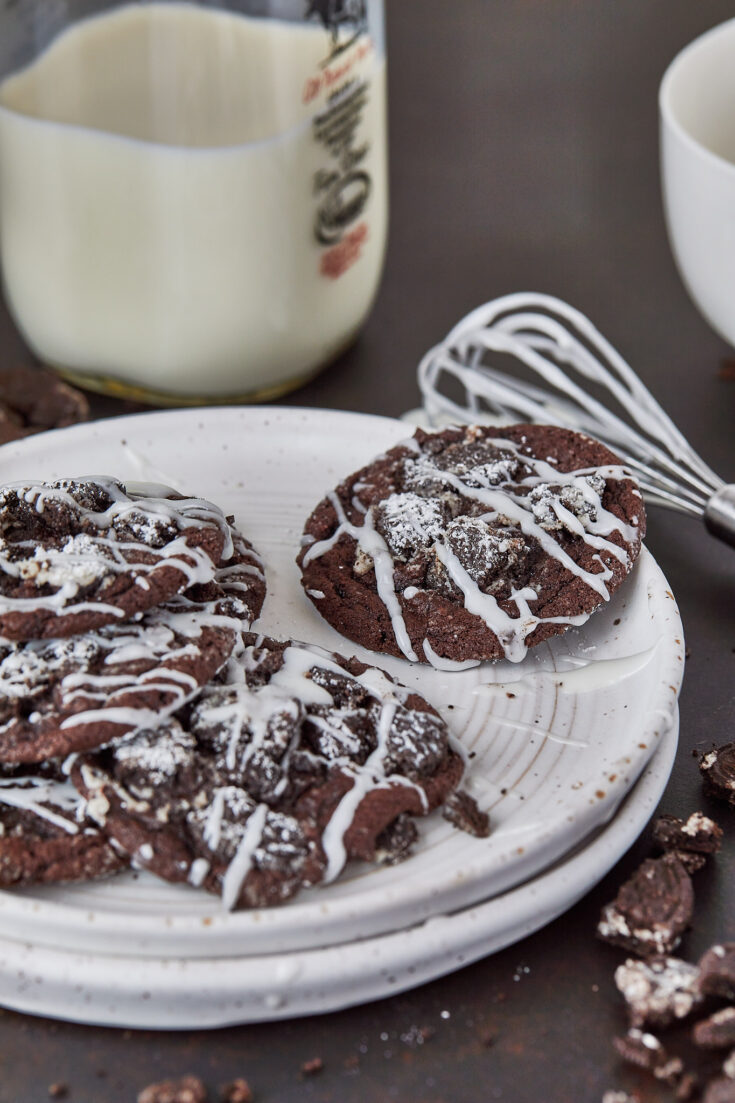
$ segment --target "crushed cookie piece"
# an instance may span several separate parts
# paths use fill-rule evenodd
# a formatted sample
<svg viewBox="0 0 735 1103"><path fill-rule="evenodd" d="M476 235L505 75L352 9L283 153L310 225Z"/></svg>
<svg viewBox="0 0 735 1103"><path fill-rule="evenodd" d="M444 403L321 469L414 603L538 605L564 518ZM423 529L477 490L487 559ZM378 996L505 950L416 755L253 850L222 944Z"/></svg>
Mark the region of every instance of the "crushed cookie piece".
<svg viewBox="0 0 735 1103"><path fill-rule="evenodd" d="M694 966L678 958L665 957L644 961L629 959L615 971L615 983L626 1001L632 1025L638 1027L645 1025L663 1027L686 1017L702 1000L698 985L700 971Z"/></svg>
<svg viewBox="0 0 735 1103"><path fill-rule="evenodd" d="M606 941L643 956L668 954L678 944L692 917L694 902L693 886L689 874L676 856L667 854L660 858L646 860L620 889L615 900L604 908L597 929L598 936Z"/></svg>
<svg viewBox="0 0 735 1103"><path fill-rule="evenodd" d="M717 823L700 812L695 812L685 821L671 815L663 815L656 820L653 830L653 841L664 851L682 851L708 855L715 853L720 849L723 832Z"/></svg>
<svg viewBox="0 0 735 1103"><path fill-rule="evenodd" d="M613 1038L613 1046L618 1054L626 1063L653 1073L658 1069L665 1067L669 1060L668 1054L659 1039L651 1033L643 1031L637 1028L631 1028L626 1035Z"/></svg>
<svg viewBox="0 0 735 1103"><path fill-rule="evenodd" d="M488 814L481 811L476 802L465 790L458 790L451 794L443 806L442 813L444 818L460 829L478 838L488 837L490 833L490 822Z"/></svg>
<svg viewBox="0 0 735 1103"><path fill-rule="evenodd" d="M716 798L728 801L731 805L735 805L735 743L729 743L715 748L701 757L699 765L706 791Z"/></svg>
<svg viewBox="0 0 735 1103"><path fill-rule="evenodd" d="M702 993L730 1000L735 1000L735 942L715 944L703 955L699 963L700 979L699 986Z"/></svg>
<svg viewBox="0 0 735 1103"><path fill-rule="evenodd" d="M726 1007L694 1025L692 1036L695 1044L704 1048L731 1048L735 1046L735 1007Z"/></svg>

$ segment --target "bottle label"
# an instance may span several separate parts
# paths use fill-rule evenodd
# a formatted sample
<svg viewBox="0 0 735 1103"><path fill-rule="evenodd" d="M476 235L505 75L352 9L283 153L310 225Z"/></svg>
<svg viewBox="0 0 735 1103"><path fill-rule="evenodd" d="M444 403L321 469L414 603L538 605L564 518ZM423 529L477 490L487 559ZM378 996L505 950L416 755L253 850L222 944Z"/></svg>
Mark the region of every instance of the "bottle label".
<svg viewBox="0 0 735 1103"><path fill-rule="evenodd" d="M318 16L329 35L328 52L319 67L319 72L307 80L303 94L305 104L325 96L325 105L314 117L312 125L315 140L325 153L325 165L314 174L313 187L316 204L313 236L322 250L319 267L322 276L336 280L358 261L369 232L365 216L373 186L368 164L371 143L366 132L365 117L371 94L371 81L364 71L376 52L368 32L366 0L309 0L306 18Z"/></svg>

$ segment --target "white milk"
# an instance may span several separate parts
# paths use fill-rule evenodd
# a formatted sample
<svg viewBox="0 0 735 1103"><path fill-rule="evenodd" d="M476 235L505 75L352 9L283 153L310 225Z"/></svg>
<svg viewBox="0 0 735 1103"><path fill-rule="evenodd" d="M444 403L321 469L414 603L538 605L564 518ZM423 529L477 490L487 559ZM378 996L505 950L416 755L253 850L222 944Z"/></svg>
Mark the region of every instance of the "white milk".
<svg viewBox="0 0 735 1103"><path fill-rule="evenodd" d="M385 62L365 34L329 61L330 38L320 26L254 19L183 3L128 5L79 23L63 33L32 65L0 84L0 243L7 301L25 338L42 359L69 371L173 395L238 395L275 390L319 367L349 342L363 321L377 289L386 237ZM347 116L355 125L337 141L335 124ZM329 120L314 120L332 105ZM328 199L337 191L342 197L335 207Z"/></svg>

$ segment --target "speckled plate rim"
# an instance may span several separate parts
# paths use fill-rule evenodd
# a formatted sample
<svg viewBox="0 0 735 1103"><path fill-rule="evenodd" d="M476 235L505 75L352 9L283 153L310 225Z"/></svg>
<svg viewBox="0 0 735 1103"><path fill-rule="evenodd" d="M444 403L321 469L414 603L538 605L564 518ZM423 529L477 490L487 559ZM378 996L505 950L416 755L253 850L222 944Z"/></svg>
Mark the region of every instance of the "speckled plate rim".
<svg viewBox="0 0 735 1103"><path fill-rule="evenodd" d="M155 914L94 907L94 889L72 886L13 893L0 891L0 936L14 937L22 929L32 941L66 949L117 946L121 954L148 954L155 958L169 947L193 957L226 957L247 947L249 954L323 946L398 929L446 909L456 910L488 896L489 886L498 894L532 876L565 853L609 819L642 770L674 708L683 670L682 626L665 578L646 549L625 587L643 589L638 599L652 605L662 650L657 657L655 709L631 739L627 765L612 775L610 762L592 777L605 778L605 791L597 794L592 783L567 824L561 813L535 830L523 847L509 843L490 869L479 841L463 837L457 853L464 866L448 870L442 877L418 875L417 858L399 870L356 871L333 886L317 889L280 909L225 914L211 897L170 887L154 901ZM420 684L428 669L354 648L322 621L302 594L293 560L302 522L320 493L362 462L406 435L406 424L392 419L335 411L258 407L156 412L83 425L33 437L0 449L0 471L12 470L11 478L68 473L76 455L111 457L110 464L123 477L174 482L177 454L191 476L192 443L203 438L226 450L231 466L253 436L263 445L271 441L274 455L265 455L262 470L266 483L281 462L276 447L289 458L294 439L302 440L300 460L306 456L304 441L323 451L306 502L299 499L285 562L269 573L269 594L261 623L263 630L287 637L292 618L305 625L303 637L381 665L437 703L451 726L452 716L433 693L439 673L429 671L432 693ZM221 470L218 485L192 488L218 501L235 492L230 477ZM263 551L269 530L258 531L255 518L245 531ZM288 600L273 611L273 590L288 590ZM182 440L189 450L177 453L170 440ZM153 901L152 878L140 879ZM609 606L626 600L618 590ZM352 897L349 882L363 882ZM560 694L554 689L553 711ZM113 881L104 890L117 891Z"/></svg>
<svg viewBox="0 0 735 1103"><path fill-rule="evenodd" d="M95 954L67 953L0 938L0 1004L17 1011L96 1025L165 1030L206 1029L331 1012L407 991L456 970L515 943L553 921L596 885L634 843L657 807L668 781L676 754L678 738L678 709L658 748L612 822L552 869L504 894L450 915L439 915L409 929L327 949L216 960L126 959Z"/></svg>

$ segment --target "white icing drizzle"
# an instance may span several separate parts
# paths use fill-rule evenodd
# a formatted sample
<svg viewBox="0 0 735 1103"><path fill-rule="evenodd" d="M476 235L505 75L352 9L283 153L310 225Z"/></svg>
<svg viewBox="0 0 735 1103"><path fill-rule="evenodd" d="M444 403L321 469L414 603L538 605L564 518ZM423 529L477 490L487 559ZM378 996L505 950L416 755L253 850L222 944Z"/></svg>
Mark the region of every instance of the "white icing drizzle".
<svg viewBox="0 0 735 1103"><path fill-rule="evenodd" d="M346 862L345 836L354 819L355 814L359 805L369 789L385 781L384 764L388 735L396 710L396 701L386 701L383 705L377 729L377 746L361 768L352 767L349 772L353 773L353 785L343 797L332 815L322 835L322 846L327 859L327 866L324 878L325 884L333 881L340 873Z"/></svg>
<svg viewBox="0 0 735 1103"><path fill-rule="evenodd" d="M224 908L231 911L237 903L245 879L252 868L253 856L262 838L268 812L268 806L262 802L255 809L248 818L243 835L237 850L224 875L222 882L222 899Z"/></svg>
<svg viewBox="0 0 735 1103"><path fill-rule="evenodd" d="M210 869L210 864L208 860L203 858L198 858L193 861L189 873L188 880L191 885L195 887L200 887L203 883Z"/></svg>
<svg viewBox="0 0 735 1103"><path fill-rule="evenodd" d="M631 480L629 469L613 464L561 473L555 463L525 454L520 444L505 438L495 438L482 441L515 457L532 472L503 487L470 485L457 474L436 467L436 475L448 489L478 502L489 511L477 517L488 525L496 521L515 527L539 544L544 552L597 593L605 602L611 598L607 583L614 573L597 554L594 558L601 568L596 572L586 570L569 556L552 534L536 521L528 496L517 492L521 488L568 487L591 507L582 520L551 493L548 503L560 524L591 547L629 565L628 551L606 537L618 532L626 544L635 544L639 538L639 530L604 508L601 497L589 480L593 476L612 481ZM541 623L580 625L588 619L589 613L566 617L535 616L528 604L539 596L529 587L513 591L511 598L518 610L518 617L508 615L493 596L481 590L447 543L441 538L434 541L432 549L463 596L466 609L480 618L497 637L508 660L519 663L527 653L527 639ZM356 541L359 553L372 557L378 593L390 617L397 644L407 659L417 661L404 621L401 603L394 584L394 561L386 541L375 527L373 505L365 512L363 525L353 525L347 518L339 498L333 491L328 496L337 516L337 526L331 537L310 543L303 559L303 568L332 549L344 534ZM424 657L439 670L464 669L472 662L456 664L437 655L427 640L423 642ZM419 443L413 437L400 445L421 456ZM421 591L410 585L400 597L409 601ZM471 443L473 428L468 428L466 440Z"/></svg>
<svg viewBox="0 0 735 1103"><path fill-rule="evenodd" d="M30 812L73 835L78 834L79 828L77 821L83 819L84 801L71 783L57 782L33 776L21 776L17 778L0 779L0 803ZM72 818L60 814L47 806L50 802L63 812L68 812Z"/></svg>
<svg viewBox="0 0 735 1103"><path fill-rule="evenodd" d="M456 671L469 669L480 665L479 660L470 660L460 661L452 660L438 656L431 646L428 640L425 639L422 646L426 657L431 666L440 671Z"/></svg>
<svg viewBox="0 0 735 1103"><path fill-rule="evenodd" d="M215 851L219 845L221 835L222 823L225 807L226 788L220 787L215 792L208 814L203 833L204 840L211 850Z"/></svg>
<svg viewBox="0 0 735 1103"><path fill-rule="evenodd" d="M393 581L394 562L387 544L374 525L372 507L365 513L363 526L354 526L347 519L337 495L332 491L328 496L337 514L338 526L333 536L310 546L303 560L304 567L333 547L344 533L353 538L363 552L373 559L378 593L389 614L398 645L406 657L412 661L418 661L410 641Z"/></svg>

